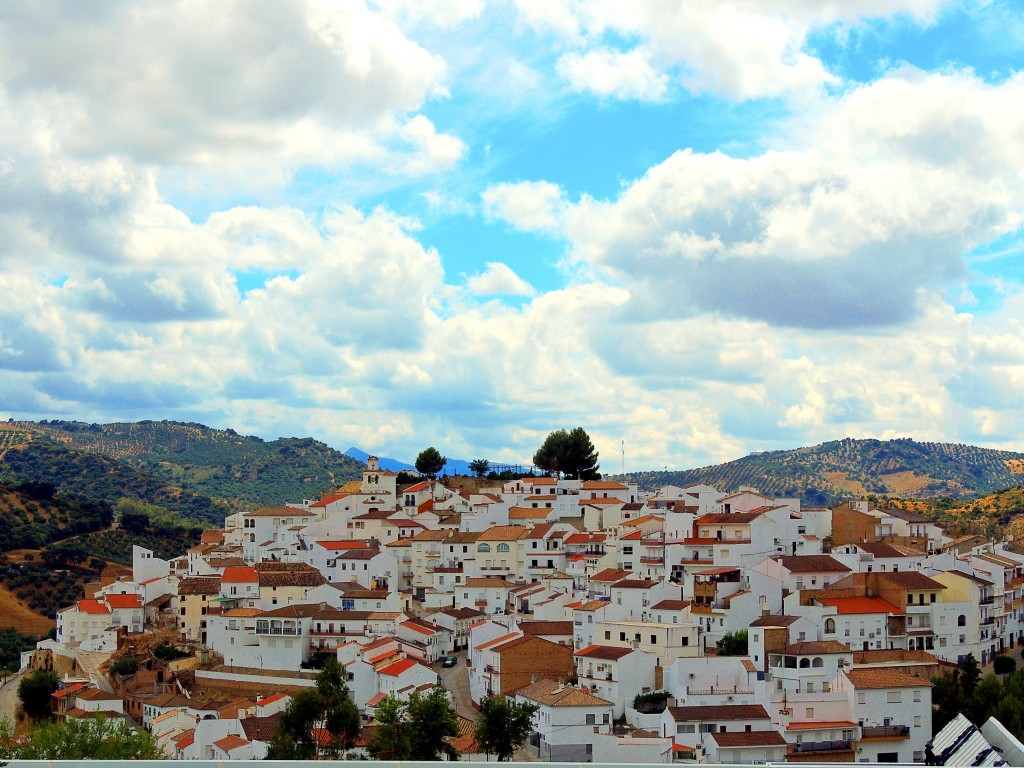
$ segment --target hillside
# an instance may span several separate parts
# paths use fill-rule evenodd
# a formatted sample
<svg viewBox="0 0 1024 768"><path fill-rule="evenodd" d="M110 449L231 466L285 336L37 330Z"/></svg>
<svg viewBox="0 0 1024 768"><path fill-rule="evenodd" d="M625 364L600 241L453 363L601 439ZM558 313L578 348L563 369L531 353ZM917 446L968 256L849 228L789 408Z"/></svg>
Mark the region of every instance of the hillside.
<svg viewBox="0 0 1024 768"><path fill-rule="evenodd" d="M135 423L93 424L67 421L9 422L0 433L0 450L7 449L0 458L0 477L11 481L44 480L62 489L113 502L128 495L194 519L219 525L227 511L318 497L319 493L360 476L362 464L311 438L282 438L270 442L196 424L149 420Z"/></svg>
<svg viewBox="0 0 1024 768"><path fill-rule="evenodd" d="M666 484L682 486L694 483L706 483L727 492L742 486L751 486L770 496L802 498L807 505L831 504L846 498L870 495L918 498L968 498L1024 483L1024 454L949 443L924 443L906 439L885 441L846 439L798 449L758 453L727 463L690 470L629 473L624 478L650 491Z"/></svg>

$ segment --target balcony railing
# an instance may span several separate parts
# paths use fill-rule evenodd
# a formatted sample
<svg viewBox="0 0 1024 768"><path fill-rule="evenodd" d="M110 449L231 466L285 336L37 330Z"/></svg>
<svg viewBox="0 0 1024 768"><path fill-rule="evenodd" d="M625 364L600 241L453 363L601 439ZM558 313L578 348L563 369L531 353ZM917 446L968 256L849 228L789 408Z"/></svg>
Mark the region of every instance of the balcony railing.
<svg viewBox="0 0 1024 768"><path fill-rule="evenodd" d="M852 749L853 744L852 740L833 740L829 741L805 742L797 743L790 745L793 753L801 753L846 751Z"/></svg>
<svg viewBox="0 0 1024 768"><path fill-rule="evenodd" d="M990 616L989 617L983 618L980 622L981 625L989 625L993 624L995 620L994 617Z"/></svg>
<svg viewBox="0 0 1024 768"><path fill-rule="evenodd" d="M269 629L261 629L257 626L256 634L261 635L279 635L298 636L300 633L298 629L289 627L285 628L279 627L273 627Z"/></svg>
<svg viewBox="0 0 1024 768"><path fill-rule="evenodd" d="M904 725L892 725L886 726L862 726L861 730L863 739L878 738L905 738L909 736L910 728Z"/></svg>
<svg viewBox="0 0 1024 768"><path fill-rule="evenodd" d="M994 601L994 596L987 596L985 597L981 597L979 603L981 605L991 605Z"/></svg>

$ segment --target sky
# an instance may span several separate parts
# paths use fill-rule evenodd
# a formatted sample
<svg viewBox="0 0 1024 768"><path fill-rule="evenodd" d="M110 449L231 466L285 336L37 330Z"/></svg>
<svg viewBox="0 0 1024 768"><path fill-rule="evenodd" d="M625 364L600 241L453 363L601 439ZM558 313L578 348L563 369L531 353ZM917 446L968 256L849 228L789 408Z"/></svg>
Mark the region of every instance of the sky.
<svg viewBox="0 0 1024 768"><path fill-rule="evenodd" d="M442 0L49 2L6 0L0 14L0 417L96 421L190 420L268 438L306 436L408 460L430 444L449 456L527 462L550 430L583 426L595 441L605 471L688 468L845 437L945 441L1020 450L1024 414L1024 9L1019 2L918 0L630 0Z"/></svg>

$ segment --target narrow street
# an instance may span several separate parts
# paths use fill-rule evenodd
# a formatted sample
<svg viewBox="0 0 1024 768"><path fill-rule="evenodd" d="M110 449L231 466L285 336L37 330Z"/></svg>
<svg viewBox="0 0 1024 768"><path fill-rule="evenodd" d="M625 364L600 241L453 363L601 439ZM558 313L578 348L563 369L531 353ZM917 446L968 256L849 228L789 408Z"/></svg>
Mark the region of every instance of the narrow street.
<svg viewBox="0 0 1024 768"><path fill-rule="evenodd" d="M14 723L17 709L19 702L17 692L22 676L20 672L8 677L6 682L0 689L0 718L6 718L10 723Z"/></svg>
<svg viewBox="0 0 1024 768"><path fill-rule="evenodd" d="M447 668L439 666L438 672L446 689L451 692L457 715L476 721L477 711L473 705L470 693L468 670L466 664L466 651L455 654L458 661L455 667Z"/></svg>

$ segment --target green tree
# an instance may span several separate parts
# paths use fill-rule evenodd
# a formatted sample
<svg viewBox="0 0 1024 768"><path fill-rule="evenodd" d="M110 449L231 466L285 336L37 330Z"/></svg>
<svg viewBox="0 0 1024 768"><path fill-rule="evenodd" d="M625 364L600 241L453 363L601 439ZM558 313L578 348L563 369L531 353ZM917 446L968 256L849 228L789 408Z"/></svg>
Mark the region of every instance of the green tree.
<svg viewBox="0 0 1024 768"><path fill-rule="evenodd" d="M268 749L268 759L297 760L336 758L352 746L360 730L359 712L349 695L348 687L336 658L330 656L317 676L315 688L298 692L279 716Z"/></svg>
<svg viewBox="0 0 1024 768"><path fill-rule="evenodd" d="M728 632L716 643L717 653L718 656L738 656L747 655L748 651L748 630L741 630L736 632Z"/></svg>
<svg viewBox="0 0 1024 768"><path fill-rule="evenodd" d="M436 684L426 695L416 692L410 695L406 708L406 714L409 726L411 750L409 759L419 761L459 760L458 752L449 744L448 739L459 735L458 717L451 699L444 687Z"/></svg>
<svg viewBox="0 0 1024 768"><path fill-rule="evenodd" d="M469 469L478 477L484 477L490 470L490 465L488 460L484 459L475 459L469 463Z"/></svg>
<svg viewBox="0 0 1024 768"><path fill-rule="evenodd" d="M404 703L391 693L379 702L375 710L374 719L375 727L367 747L369 754L377 760L397 761L410 759L411 751L411 742L408 725L406 721Z"/></svg>
<svg viewBox="0 0 1024 768"><path fill-rule="evenodd" d="M419 692L413 692L405 703L390 694L378 704L375 714L375 728L367 749L376 759L394 761L400 760L437 761L444 759L458 760L458 752L446 741L459 734L457 714L447 692L442 686L436 685L425 696Z"/></svg>
<svg viewBox="0 0 1024 768"><path fill-rule="evenodd" d="M441 472L447 462L447 458L441 455L437 449L432 446L425 449L419 453L415 461L415 467L418 472L433 479Z"/></svg>
<svg viewBox="0 0 1024 768"><path fill-rule="evenodd" d="M153 735L146 731L134 728L122 719L110 719L98 717L82 720L74 719L60 720L39 724L30 731L24 744L15 745L9 722L5 720L0 723L0 741L5 747L4 759L37 760L151 760L164 758Z"/></svg>
<svg viewBox="0 0 1024 768"><path fill-rule="evenodd" d="M551 432L534 455L533 460L535 466L546 472L559 474L567 478L586 480L600 479L598 455L589 436L581 426L568 431L562 429Z"/></svg>
<svg viewBox="0 0 1024 768"><path fill-rule="evenodd" d="M982 676L980 666L976 658L972 654L968 654L960 664L960 685L965 695L969 697L973 695L978 686Z"/></svg>
<svg viewBox="0 0 1024 768"><path fill-rule="evenodd" d="M1001 654L996 656L993 662L993 672L997 675L1001 675L1005 684L1007 675L1015 671L1017 665L1015 659L1005 654Z"/></svg>
<svg viewBox="0 0 1024 768"><path fill-rule="evenodd" d="M55 673L49 670L37 669L33 673L22 679L18 689L18 696L21 701L23 710L27 716L33 720L39 720L51 717L51 695L58 690L59 679Z"/></svg>
<svg viewBox="0 0 1024 768"><path fill-rule="evenodd" d="M533 716L540 707L526 702L520 703L512 702L502 696L487 696L481 702L474 733L475 740L487 755L495 754L499 761L510 761L516 749L526 741L533 729Z"/></svg>

